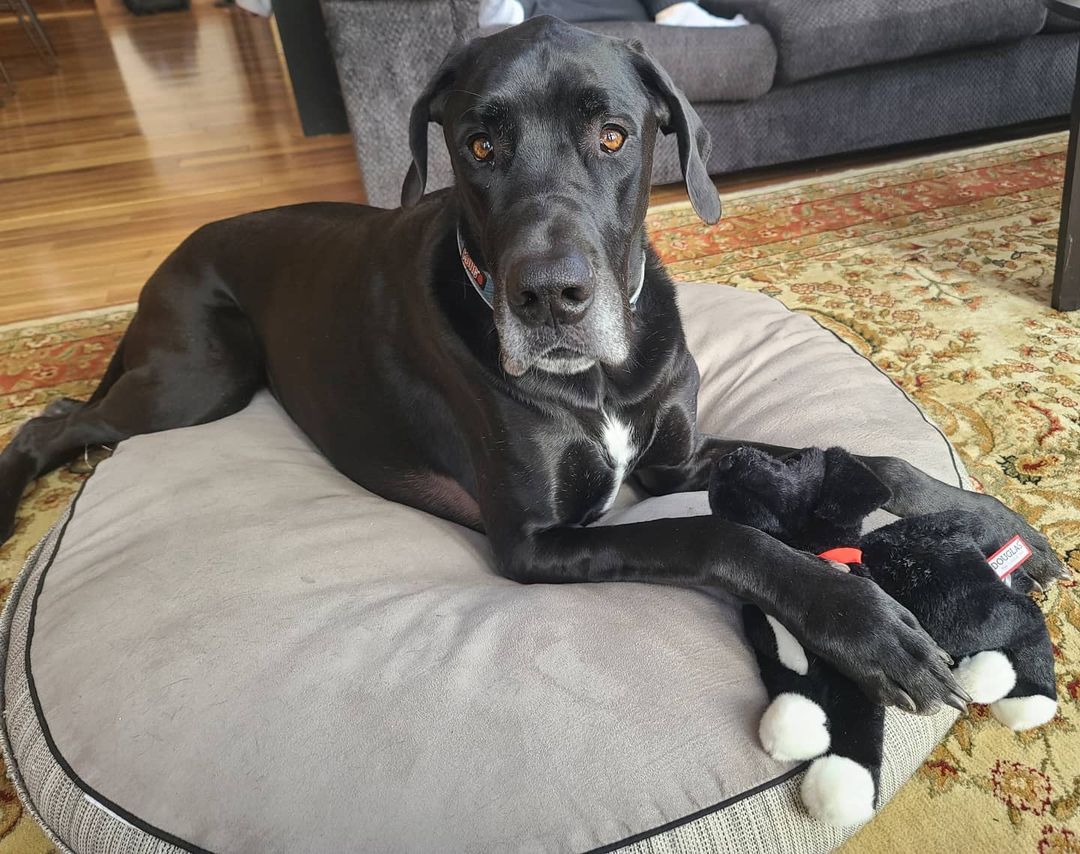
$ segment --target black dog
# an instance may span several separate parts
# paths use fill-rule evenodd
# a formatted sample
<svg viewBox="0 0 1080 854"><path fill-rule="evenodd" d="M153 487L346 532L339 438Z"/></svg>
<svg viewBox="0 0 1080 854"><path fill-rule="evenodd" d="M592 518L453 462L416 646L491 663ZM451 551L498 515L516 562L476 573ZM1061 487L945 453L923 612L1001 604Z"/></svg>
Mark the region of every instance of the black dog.
<svg viewBox="0 0 1080 854"><path fill-rule="evenodd" d="M0 458L0 530L9 533L24 485L89 445L217 419L239 410L265 385L337 469L372 491L487 533L502 574L524 582L641 581L726 589L758 604L878 700L929 709L958 697L944 655L905 610L865 579L849 576L758 531L706 517L660 520L620 527L583 527L609 506L624 477L632 476L651 493L706 489L712 459L741 443L698 435L695 425L698 371L685 345L672 284L649 248L644 228L656 131L676 134L689 197L704 220L717 221L721 207L704 165L710 140L689 103L639 45L593 35L548 17L467 44L447 59L415 106L408 133L414 161L403 190L403 211L341 204L300 205L243 216L201 227L164 261L142 291L138 311L96 393L85 403L61 400L24 426ZM1035 570L1047 582L1061 567L1045 540L995 500L948 487L897 459L866 460L894 494L889 508L901 514L957 507L974 508L1008 531L1020 530L1038 550ZM453 160L457 187L424 198L428 123L440 122Z"/></svg>

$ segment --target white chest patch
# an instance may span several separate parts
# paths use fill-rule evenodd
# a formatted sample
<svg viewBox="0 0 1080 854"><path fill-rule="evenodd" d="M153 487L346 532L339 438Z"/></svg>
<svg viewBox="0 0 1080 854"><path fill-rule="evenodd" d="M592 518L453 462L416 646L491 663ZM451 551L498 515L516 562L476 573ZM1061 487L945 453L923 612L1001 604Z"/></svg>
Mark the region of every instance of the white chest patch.
<svg viewBox="0 0 1080 854"><path fill-rule="evenodd" d="M602 439L608 460L614 472L614 482L610 493L603 505L604 511L610 508L626 476L635 454L631 427L605 412Z"/></svg>

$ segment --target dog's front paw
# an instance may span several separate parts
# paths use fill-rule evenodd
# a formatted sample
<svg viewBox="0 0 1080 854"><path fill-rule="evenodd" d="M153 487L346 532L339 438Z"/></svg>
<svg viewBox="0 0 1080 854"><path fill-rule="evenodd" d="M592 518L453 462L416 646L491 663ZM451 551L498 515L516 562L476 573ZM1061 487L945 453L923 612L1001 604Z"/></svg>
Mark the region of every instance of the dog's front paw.
<svg viewBox="0 0 1080 854"><path fill-rule="evenodd" d="M1011 573L1006 580L1007 585L1016 592L1026 595L1033 592L1040 592L1044 590L1044 585L1036 581L1027 572L1022 566Z"/></svg>
<svg viewBox="0 0 1080 854"><path fill-rule="evenodd" d="M1033 528L1017 516L1024 526L1020 533L1034 553L1022 567L1023 574L1041 588L1045 588L1053 582L1070 578L1070 573L1045 536Z"/></svg>
<svg viewBox="0 0 1080 854"><path fill-rule="evenodd" d="M816 585L811 608L804 614L801 624L785 617L784 622L793 630L798 624L805 644L850 678L874 701L913 712L932 713L944 703L963 711L969 698L955 680L950 670L952 660L925 632L912 614L869 579L828 569L828 574Z"/></svg>
<svg viewBox="0 0 1080 854"><path fill-rule="evenodd" d="M988 557L1016 535L1020 536L1031 549L1032 554L1013 575L1013 587L1023 592L1033 589L1041 589L1058 580L1069 578L1070 574L1044 534L1035 529L1020 515L992 496L971 494L978 502L977 512L983 522L980 546Z"/></svg>

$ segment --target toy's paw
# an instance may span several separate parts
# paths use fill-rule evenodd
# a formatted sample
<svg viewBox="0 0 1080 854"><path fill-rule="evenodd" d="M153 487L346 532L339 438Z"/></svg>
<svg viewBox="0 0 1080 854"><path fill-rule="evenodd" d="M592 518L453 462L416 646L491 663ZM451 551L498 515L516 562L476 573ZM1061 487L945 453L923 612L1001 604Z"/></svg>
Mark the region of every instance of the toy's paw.
<svg viewBox="0 0 1080 854"><path fill-rule="evenodd" d="M803 779L800 792L802 800L809 813L816 819L837 827L848 827L864 823L874 816L875 786L871 773L867 768L848 758L837 755L828 755L815 760L810 766Z"/></svg>
<svg viewBox="0 0 1080 854"><path fill-rule="evenodd" d="M991 705L991 712L1001 723L1015 731L1029 730L1046 724L1055 716L1057 709L1057 700L1050 697L1039 695L1024 697L1017 697L1000 699Z"/></svg>
<svg viewBox="0 0 1080 854"><path fill-rule="evenodd" d="M763 748L773 758L780 761L799 761L821 756L829 749L830 739L825 711L819 705L806 697L796 693L780 693L772 702L763 714L759 726L759 735Z"/></svg>
<svg viewBox="0 0 1080 854"><path fill-rule="evenodd" d="M869 579L828 569L814 584L812 601L806 602L802 624L785 616L784 623L793 631L798 629L806 646L824 658L856 683L867 696L879 703L896 706L909 712L932 713L945 703L963 711L969 698L958 685L950 670L953 661L926 633L912 614Z"/></svg>
<svg viewBox="0 0 1080 854"><path fill-rule="evenodd" d="M1007 695L1013 688L1016 682L1016 673L1010 661L1002 652L993 650L981 652L961 660L953 671L958 683L971 697L974 702L985 704L994 703Z"/></svg>

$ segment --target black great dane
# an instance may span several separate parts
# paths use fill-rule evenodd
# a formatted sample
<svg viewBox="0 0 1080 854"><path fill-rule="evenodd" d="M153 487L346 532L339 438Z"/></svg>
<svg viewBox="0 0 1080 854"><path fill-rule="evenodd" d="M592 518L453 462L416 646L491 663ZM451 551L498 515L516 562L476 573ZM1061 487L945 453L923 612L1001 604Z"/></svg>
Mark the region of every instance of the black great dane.
<svg viewBox="0 0 1080 854"><path fill-rule="evenodd" d="M710 138L684 96L638 44L600 37L548 17L470 43L449 56L414 106L408 130L413 162L405 181L400 211L329 203L282 207L201 227L167 258L144 287L136 314L98 388L88 401L59 400L23 427L0 457L0 531L8 537L25 485L91 445L222 418L241 409L265 386L335 467L369 490L488 534L501 573L520 582L649 582L728 590L776 616L808 647L851 677L875 700L921 711L964 702L943 654L907 611L869 582L745 527L708 517L665 519L614 527L588 527L629 477L651 494L705 489L712 459L743 443L699 434L694 426L699 372L685 345L672 284L649 245L644 229L656 132L676 135L688 193L697 213L710 224L720 217L720 203L705 168ZM995 499L949 487L894 458L863 460L893 494L887 509L902 515L963 507L985 515L1007 537L1021 532L1036 550L1030 574L1044 584L1063 571L1047 540ZM441 123L457 180L454 189L424 196L429 122Z"/></svg>

